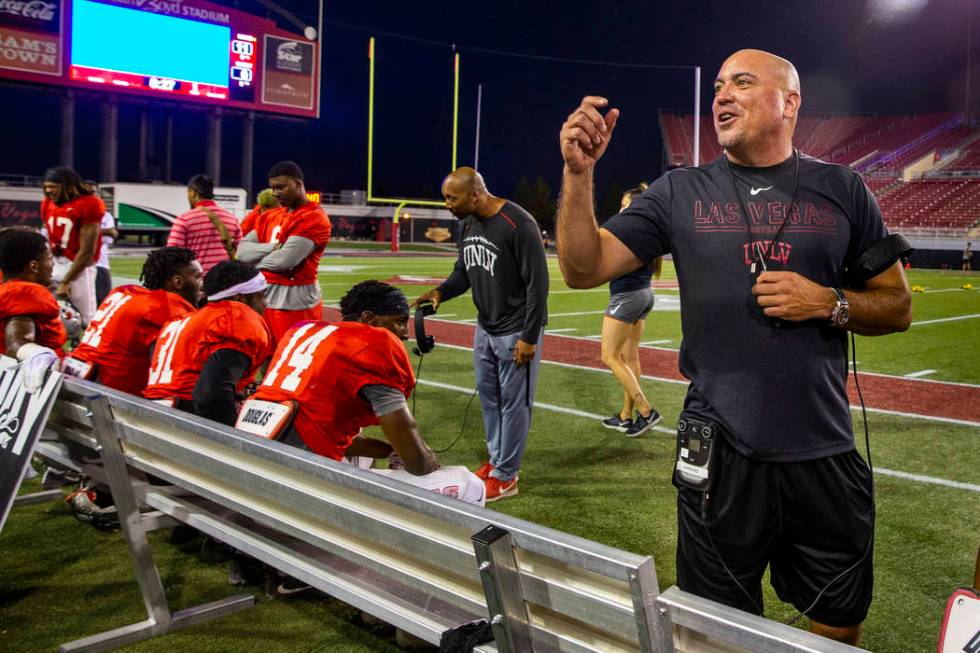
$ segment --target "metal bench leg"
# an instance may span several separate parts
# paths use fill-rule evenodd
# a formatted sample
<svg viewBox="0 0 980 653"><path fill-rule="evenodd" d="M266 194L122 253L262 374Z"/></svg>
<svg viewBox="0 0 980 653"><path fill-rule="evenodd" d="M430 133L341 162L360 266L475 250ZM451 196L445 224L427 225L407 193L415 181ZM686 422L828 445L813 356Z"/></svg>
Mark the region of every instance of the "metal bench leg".
<svg viewBox="0 0 980 653"><path fill-rule="evenodd" d="M60 490L54 489L31 493L18 496L14 499L13 506L19 506L30 505L47 502L63 498L63 494Z"/></svg>
<svg viewBox="0 0 980 653"><path fill-rule="evenodd" d="M254 595L240 595L174 613L170 611L159 574L154 562L140 513L138 508L110 407L105 397L95 396L86 399L102 448L104 467L148 616L147 620L60 645L60 651L65 652L107 650L250 607L254 604Z"/></svg>
<svg viewBox="0 0 980 653"><path fill-rule="evenodd" d="M534 650L528 613L518 573L517 565L509 533L505 530L495 526L489 526L471 537L478 562L497 650L503 653L526 653Z"/></svg>

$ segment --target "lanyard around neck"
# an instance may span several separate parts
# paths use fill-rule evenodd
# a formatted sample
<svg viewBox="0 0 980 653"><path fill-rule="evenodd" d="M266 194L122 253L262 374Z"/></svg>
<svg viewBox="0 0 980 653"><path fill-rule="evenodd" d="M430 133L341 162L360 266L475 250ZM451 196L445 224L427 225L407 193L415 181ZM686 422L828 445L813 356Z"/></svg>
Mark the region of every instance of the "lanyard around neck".
<svg viewBox="0 0 980 653"><path fill-rule="evenodd" d="M764 252L760 251L763 247L753 247L753 234L751 230L750 222L751 218L738 187L730 160L726 157L726 162L729 178L739 203L745 225L746 237L746 245L751 254L750 274L754 280L757 276L758 268L761 264L762 271L766 271L767 267L766 261L770 258L775 246L788 223L798 196L799 182L800 156L799 151L794 148L793 153L795 162L794 183L793 192L788 208L783 217L782 223Z"/></svg>

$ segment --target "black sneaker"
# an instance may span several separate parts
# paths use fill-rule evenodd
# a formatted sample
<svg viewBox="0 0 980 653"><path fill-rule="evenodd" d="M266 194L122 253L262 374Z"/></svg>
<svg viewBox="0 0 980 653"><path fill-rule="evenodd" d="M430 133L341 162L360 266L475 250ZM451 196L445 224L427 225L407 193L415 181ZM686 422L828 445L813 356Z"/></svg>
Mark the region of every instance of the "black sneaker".
<svg viewBox="0 0 980 653"><path fill-rule="evenodd" d="M276 589L277 595L284 596L292 595L310 590L312 586L291 576L286 576Z"/></svg>
<svg viewBox="0 0 980 653"><path fill-rule="evenodd" d="M602 425L606 428L619 431L625 433L633 426L633 420L629 418L623 421L618 414L609 418L602 420Z"/></svg>
<svg viewBox="0 0 980 653"><path fill-rule="evenodd" d="M632 438L637 437L648 431L661 421L662 417L655 409L651 408L650 414L646 416L638 414L631 427L625 431L626 436Z"/></svg>

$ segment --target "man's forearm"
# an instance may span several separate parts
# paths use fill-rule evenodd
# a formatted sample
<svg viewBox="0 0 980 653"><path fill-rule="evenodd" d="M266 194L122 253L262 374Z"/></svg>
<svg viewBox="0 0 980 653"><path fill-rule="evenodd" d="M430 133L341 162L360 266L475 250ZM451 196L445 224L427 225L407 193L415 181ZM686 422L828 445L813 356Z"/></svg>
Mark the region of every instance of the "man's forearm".
<svg viewBox="0 0 980 653"><path fill-rule="evenodd" d="M62 281L69 284L75 281L85 268L90 264L94 250L92 247L85 247L84 245L80 247L79 251L68 270L63 277Z"/></svg>
<svg viewBox="0 0 980 653"><path fill-rule="evenodd" d="M263 243L247 240L242 240L239 245L237 251L238 259L246 263L255 264L259 262L275 248L275 243Z"/></svg>
<svg viewBox="0 0 980 653"><path fill-rule="evenodd" d="M564 173L556 229L557 246L560 268L567 284L572 288L587 287L600 259L600 243L593 205L593 174L591 169L581 174L571 174L566 167Z"/></svg>
<svg viewBox="0 0 980 653"><path fill-rule="evenodd" d="M870 290L845 290L849 311L848 329L860 335L870 336L883 335L907 330L911 323L911 298L908 290L899 288L879 288Z"/></svg>

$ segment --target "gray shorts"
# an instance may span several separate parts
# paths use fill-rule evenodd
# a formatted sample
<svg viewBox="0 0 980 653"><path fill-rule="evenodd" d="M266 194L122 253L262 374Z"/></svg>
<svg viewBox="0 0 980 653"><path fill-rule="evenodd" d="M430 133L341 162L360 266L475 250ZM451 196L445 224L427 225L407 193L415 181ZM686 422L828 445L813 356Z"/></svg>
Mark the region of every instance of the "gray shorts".
<svg viewBox="0 0 980 653"><path fill-rule="evenodd" d="M629 324L633 324L640 320L645 319L654 306L654 292L652 288L645 288L611 295L605 315L609 317Z"/></svg>

